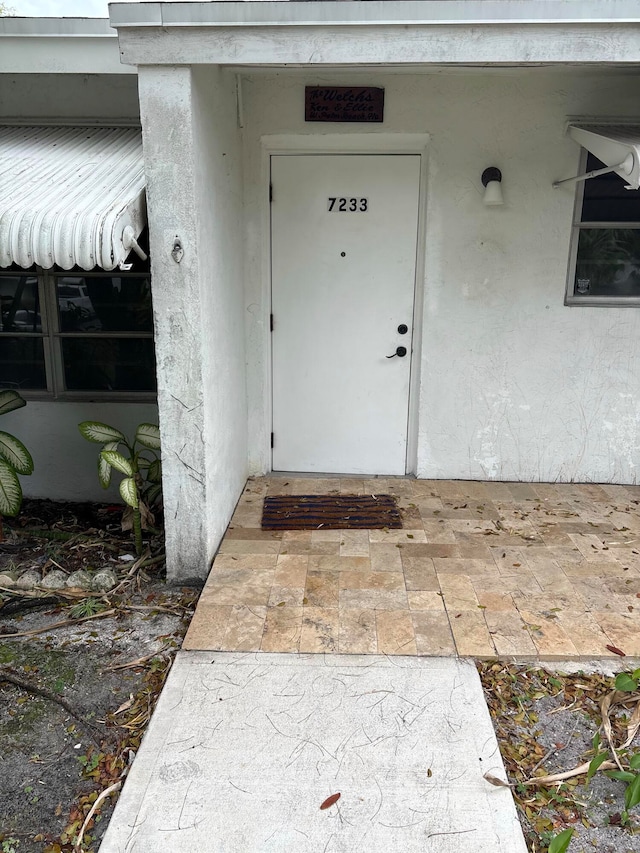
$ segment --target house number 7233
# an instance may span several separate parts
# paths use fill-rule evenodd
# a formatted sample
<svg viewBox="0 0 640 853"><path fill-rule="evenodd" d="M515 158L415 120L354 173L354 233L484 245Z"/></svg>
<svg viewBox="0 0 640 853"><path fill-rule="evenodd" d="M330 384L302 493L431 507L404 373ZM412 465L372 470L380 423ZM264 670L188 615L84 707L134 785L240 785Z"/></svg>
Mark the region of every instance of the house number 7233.
<svg viewBox="0 0 640 853"><path fill-rule="evenodd" d="M365 212L368 208L368 198L360 198L332 197L328 197L328 212Z"/></svg>

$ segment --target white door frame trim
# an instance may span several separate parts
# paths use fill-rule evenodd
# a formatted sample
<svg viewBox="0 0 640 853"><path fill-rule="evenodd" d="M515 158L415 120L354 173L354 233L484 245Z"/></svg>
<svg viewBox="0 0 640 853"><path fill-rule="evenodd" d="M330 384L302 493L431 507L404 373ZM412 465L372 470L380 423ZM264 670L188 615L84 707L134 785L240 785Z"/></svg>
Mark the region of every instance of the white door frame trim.
<svg viewBox="0 0 640 853"><path fill-rule="evenodd" d="M265 343L265 368L264 404L265 420L263 432L264 458L268 460L268 470L272 471L271 437L273 405L270 317L271 309L271 217L269 191L271 155L316 154L415 154L420 156L420 176L413 328L409 398L406 473L415 475L417 468L418 428L421 356L422 349L426 230L427 175L428 134L371 133L265 135L261 137L261 173L264 190L262 194L262 286L264 313L262 324L267 337Z"/></svg>

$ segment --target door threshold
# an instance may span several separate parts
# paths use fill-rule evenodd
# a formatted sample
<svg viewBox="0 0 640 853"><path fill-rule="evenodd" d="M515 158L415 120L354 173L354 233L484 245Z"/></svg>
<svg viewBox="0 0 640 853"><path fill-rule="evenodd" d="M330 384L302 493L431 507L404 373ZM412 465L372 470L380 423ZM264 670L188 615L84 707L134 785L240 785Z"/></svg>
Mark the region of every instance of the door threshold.
<svg viewBox="0 0 640 853"><path fill-rule="evenodd" d="M415 474L394 475L390 474L354 473L309 472L289 471L272 471L263 476L274 477L288 477L308 479L386 479L409 480L416 480Z"/></svg>

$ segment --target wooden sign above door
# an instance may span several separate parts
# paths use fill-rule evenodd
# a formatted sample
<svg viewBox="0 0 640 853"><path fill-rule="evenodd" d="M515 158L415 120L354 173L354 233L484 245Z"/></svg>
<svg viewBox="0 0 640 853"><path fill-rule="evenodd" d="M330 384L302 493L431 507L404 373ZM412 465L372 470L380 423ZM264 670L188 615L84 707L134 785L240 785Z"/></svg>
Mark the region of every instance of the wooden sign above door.
<svg viewBox="0 0 640 853"><path fill-rule="evenodd" d="M338 87L306 86L305 91L305 121L314 122L383 122L384 102L384 89L373 87Z"/></svg>

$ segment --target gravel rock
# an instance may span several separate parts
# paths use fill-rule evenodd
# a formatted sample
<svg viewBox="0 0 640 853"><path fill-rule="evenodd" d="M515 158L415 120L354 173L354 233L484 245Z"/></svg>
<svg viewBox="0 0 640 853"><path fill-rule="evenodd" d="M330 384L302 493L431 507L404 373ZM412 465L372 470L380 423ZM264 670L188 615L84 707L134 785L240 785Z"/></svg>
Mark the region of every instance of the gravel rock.
<svg viewBox="0 0 640 853"><path fill-rule="evenodd" d="M16 582L16 589L30 590L40 583L41 577L39 573L33 570L28 570L20 576Z"/></svg>
<svg viewBox="0 0 640 853"><path fill-rule="evenodd" d="M16 582L14 578L7 574L0 574L0 586L6 589L10 589L16 587Z"/></svg>
<svg viewBox="0 0 640 853"><path fill-rule="evenodd" d="M49 572L40 584L41 588L52 590L61 589L66 586L67 577L66 573L61 570L56 569Z"/></svg>
<svg viewBox="0 0 640 853"><path fill-rule="evenodd" d="M94 591L105 592L110 590L118 584L118 578L114 571L108 568L104 568L97 572L93 577L91 583L91 587Z"/></svg>
<svg viewBox="0 0 640 853"><path fill-rule="evenodd" d="M66 580L66 586L70 587L86 589L91 589L92 577L87 571L81 569L71 573Z"/></svg>

